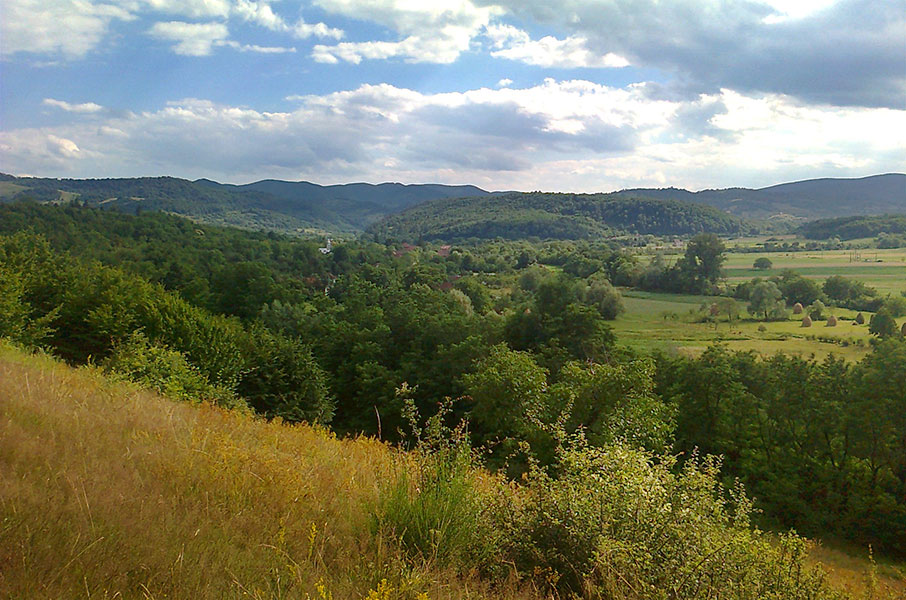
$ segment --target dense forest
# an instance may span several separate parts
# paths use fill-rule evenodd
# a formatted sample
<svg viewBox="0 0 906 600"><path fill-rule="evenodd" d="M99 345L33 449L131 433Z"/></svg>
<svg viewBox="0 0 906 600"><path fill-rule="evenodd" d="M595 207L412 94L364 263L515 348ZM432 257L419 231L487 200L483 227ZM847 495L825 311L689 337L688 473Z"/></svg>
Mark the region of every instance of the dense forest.
<svg viewBox="0 0 906 600"><path fill-rule="evenodd" d="M737 188L703 190L695 192L674 188L624 190L622 194L706 204L740 217L755 219L776 219L783 216L805 219L830 218L846 215L882 215L888 213L901 213L906 211L906 175L899 173L891 173L860 178L846 179L834 178L814 179L781 184L759 189Z"/></svg>
<svg viewBox="0 0 906 600"><path fill-rule="evenodd" d="M547 239L599 239L621 233L666 235L688 235L707 231L718 234L738 234L752 229L752 225L716 209L702 205L669 200L655 200L642 197L626 197L616 194L580 194L512 193L491 198L473 198L427 202L385 219L369 228L369 232L378 240L414 241L419 239L447 241L500 238L513 240L530 238Z"/></svg>
<svg viewBox="0 0 906 600"><path fill-rule="evenodd" d="M57 206L19 203L0 207L0 335L25 346L45 348L73 364L97 363L114 374L188 400L206 400L284 420L327 424L340 435L364 433L412 446L412 414L437 415L450 432L462 418L470 423L463 434L471 447L482 448L485 465L513 479L532 476L562 499L559 530L525 522L538 546L513 548L513 560L526 565L593 564L592 541L575 539L585 527L569 504L569 476L587 477L583 461L621 461L619 447L635 448L672 473L705 468L732 498L739 480L762 512L751 517L762 526L846 539L892 555L906 556L906 343L898 331L882 331L869 357L855 364L777 356L767 360L715 346L699 358L665 355L644 356L621 346L607 322L623 310L617 284L700 292L717 292L724 245L713 235L696 235L676 263L643 265L620 248L586 242L492 242L466 246L410 245L351 240L320 251L318 243L279 235L208 226L165 214L125 215L77 205ZM736 298L772 302L764 315L793 302L871 302L873 292L837 277L820 285L789 273L775 280L753 281ZM722 469L700 466L711 455L723 456ZM568 588L580 585L577 571L561 581ZM550 545L558 535L574 547Z"/></svg>
<svg viewBox="0 0 906 600"><path fill-rule="evenodd" d="M831 219L823 219L810 222L801 226L797 232L808 239L825 240L835 237L841 240L850 240L860 238L876 237L882 234L906 234L906 215L862 216L843 217Z"/></svg>

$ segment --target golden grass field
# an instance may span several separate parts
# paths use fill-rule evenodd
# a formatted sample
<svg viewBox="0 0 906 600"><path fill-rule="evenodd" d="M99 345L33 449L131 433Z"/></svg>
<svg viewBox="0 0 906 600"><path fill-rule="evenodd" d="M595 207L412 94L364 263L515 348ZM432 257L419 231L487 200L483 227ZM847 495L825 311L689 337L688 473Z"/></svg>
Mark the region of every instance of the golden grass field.
<svg viewBox="0 0 906 600"><path fill-rule="evenodd" d="M96 369L72 369L45 357L29 356L0 344L0 597L12 599L199 599L216 598L324 600L527 599L546 597L511 580L493 589L471 576L440 571L433 565L407 562L392 540L371 532L368 516L380 493L380 482L408 458L373 439L338 440L326 430L263 421L248 415L205 406L182 404L103 378ZM859 598L894 599L906 597L906 566L878 562L876 595L866 596L870 570L864 550L841 551L818 546L811 557L826 568L831 582Z"/></svg>
<svg viewBox="0 0 906 600"><path fill-rule="evenodd" d="M369 514L377 499L380 482L402 456L374 439L339 440L325 430L265 421L207 406L180 404L134 388L108 382L96 370L74 370L44 357L27 357L0 344L0 597L11 599L273 599L390 599L532 598L537 596L512 586L490 592L484 583L438 571L430 564L411 566L392 540L371 533Z"/></svg>

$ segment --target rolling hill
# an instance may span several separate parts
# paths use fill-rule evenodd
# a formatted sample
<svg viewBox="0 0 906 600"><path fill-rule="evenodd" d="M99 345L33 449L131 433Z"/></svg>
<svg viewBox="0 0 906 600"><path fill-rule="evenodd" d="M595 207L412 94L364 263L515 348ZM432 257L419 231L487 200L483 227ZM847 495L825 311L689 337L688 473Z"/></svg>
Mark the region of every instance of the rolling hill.
<svg viewBox="0 0 906 600"><path fill-rule="evenodd" d="M485 239L493 238L518 239L533 237L545 239L584 239L605 237L623 233L670 235L687 235L706 231L721 234L741 234L753 227L741 219L709 206L672 200L626 197L619 194L556 194L535 192L428 202L412 207L397 215L390 216L370 227L367 231L380 239L411 240L460 240L472 238Z"/></svg>
<svg viewBox="0 0 906 600"><path fill-rule="evenodd" d="M244 185L227 185L203 179L192 181L170 177L107 179L71 179L21 178L0 174L0 203L24 199L55 203L76 200L123 212L160 211L185 216L204 223L296 233L356 233L384 216L428 200L453 197L488 195L486 191L473 186L418 185L387 183L375 185L363 183L323 186L311 183L266 180Z"/></svg>
<svg viewBox="0 0 906 600"><path fill-rule="evenodd" d="M854 179L837 179L833 178L817 179L781 184L759 189L733 188L692 192L677 188L624 190L618 193L627 196L640 196L706 204L741 217L760 219L789 215L807 220L858 215L878 215L892 213L906 213L906 174L884 174Z"/></svg>

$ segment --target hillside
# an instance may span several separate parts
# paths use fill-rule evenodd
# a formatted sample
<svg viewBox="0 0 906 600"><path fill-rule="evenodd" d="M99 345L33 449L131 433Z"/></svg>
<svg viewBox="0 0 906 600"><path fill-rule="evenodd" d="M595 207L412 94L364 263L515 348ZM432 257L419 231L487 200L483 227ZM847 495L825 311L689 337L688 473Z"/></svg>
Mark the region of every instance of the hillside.
<svg viewBox="0 0 906 600"><path fill-rule="evenodd" d="M369 228L369 232L378 238L411 241L419 239L438 240L490 239L494 238L519 239L534 237L545 239L595 239L625 233L668 235L687 235L706 231L721 234L737 234L747 232L751 226L740 219L707 206L670 200L625 197L613 194L556 194L535 192L531 193L511 193L500 196L427 202L385 219Z"/></svg>
<svg viewBox="0 0 906 600"><path fill-rule="evenodd" d="M67 202L73 200L133 214L143 211L160 211L185 216L204 223L295 233L355 233L383 216L424 201L441 198L486 195L485 191L473 186L409 185L390 183L375 185L361 183L327 186L310 183L267 180L245 185L226 185L207 180L191 181L169 177L82 180L74 179L19 178L0 174L0 202L28 199L51 203Z"/></svg>
<svg viewBox="0 0 906 600"><path fill-rule="evenodd" d="M695 192L675 188L653 189L632 189L620 191L620 195L648 197L706 204L741 217L761 219L787 215L809 220L815 219L856 215L875 215L906 212L906 174L885 174L854 179L825 178L781 184L759 189L736 188L722 189L712 189Z"/></svg>
<svg viewBox="0 0 906 600"><path fill-rule="evenodd" d="M882 215L878 216L861 216L843 217L832 219L823 219L803 224L797 232L805 238L822 240L836 237L842 240L847 240L877 236L882 233L891 234L906 234L906 215Z"/></svg>
<svg viewBox="0 0 906 600"><path fill-rule="evenodd" d="M533 577L502 561L498 575L468 567L450 569L439 555L411 559L395 533L386 527L399 481L409 481L431 495L432 479L424 479L425 457L401 454L372 439L339 440L323 429L266 422L209 406L176 403L127 384L113 383L95 369L75 370L44 357L29 356L0 342L0 512L4 544L0 544L0 597L40 599L86 597L204 599L223 598L294 598L386 600L531 599L562 597L548 587L557 571L538 566ZM723 509L709 502L699 510L696 504L710 495L702 472L688 482L678 475L675 482L686 492L690 521L683 540L685 558L672 555L663 568L678 569L675 575L700 571L718 597L841 598L826 588L821 576L802 564L800 555L783 556L774 545L798 554L802 548L773 542L706 511ZM479 470L457 471L455 485L443 491L461 494L472 486L482 501L511 502L515 487L494 489L496 480ZM823 552L814 556L820 560L833 559L833 580L847 587L863 575L865 563ZM623 463L604 467L621 471L648 470L643 488L659 495L659 484L674 478L656 467ZM631 502L632 521L665 512L640 496ZM614 583L636 586L623 578L648 577L631 569L638 560L611 555L623 574ZM892 598L900 586L881 573L878 591ZM719 594L718 590L745 581L739 596ZM626 479L618 492L639 494L638 484ZM676 598L717 598L679 589ZM717 545L697 563L694 548ZM535 503L527 489L522 498L526 511ZM449 529L431 531L432 540L443 540ZM430 517L431 512L412 512L409 518ZM628 541L633 534L628 528L621 535ZM624 450L623 462L635 458ZM618 597L653 598L651 594ZM782 573L795 571L795 581ZM659 527L675 527L669 519ZM613 539L614 554L622 546Z"/></svg>

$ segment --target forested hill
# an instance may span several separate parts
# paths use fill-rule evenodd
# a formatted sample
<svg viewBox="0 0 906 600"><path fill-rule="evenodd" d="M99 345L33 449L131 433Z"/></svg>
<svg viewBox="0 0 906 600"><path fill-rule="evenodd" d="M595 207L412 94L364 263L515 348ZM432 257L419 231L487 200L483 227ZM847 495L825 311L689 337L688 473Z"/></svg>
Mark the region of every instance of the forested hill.
<svg viewBox="0 0 906 600"><path fill-rule="evenodd" d="M76 179L21 178L0 174L0 202L24 199L31 199L43 202L65 202L73 200L133 214L142 211L160 211L185 216L201 222L255 229L265 229L293 233L355 233L382 217L421 202L441 198L488 195L486 191L473 186L409 185L390 183L375 185L361 183L327 186L310 183L267 180L245 185L228 185L206 180L191 181L170 177L80 180Z"/></svg>
<svg viewBox="0 0 906 600"><path fill-rule="evenodd" d="M845 240L877 236L881 234L906 234L906 214L898 215L862 216L843 217L832 219L824 219L804 224L799 229L799 233L808 239L827 239L835 237Z"/></svg>
<svg viewBox="0 0 906 600"><path fill-rule="evenodd" d="M842 179L826 178L787 183L759 189L734 188L693 192L675 188L653 189L633 189L621 191L620 195L639 196L703 203L742 217L762 219L784 214L811 220L812 219L858 215L874 215L906 212L906 174L885 174L855 179Z"/></svg>
<svg viewBox="0 0 906 600"><path fill-rule="evenodd" d="M419 239L436 240L491 239L495 238L520 239L535 237L542 239L591 239L623 233L682 235L704 232L735 234L747 232L751 226L739 218L705 205L669 200L631 197L615 194L562 194L533 192L529 193L511 193L499 196L427 202L386 218L367 229L379 239L410 241Z"/></svg>

